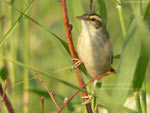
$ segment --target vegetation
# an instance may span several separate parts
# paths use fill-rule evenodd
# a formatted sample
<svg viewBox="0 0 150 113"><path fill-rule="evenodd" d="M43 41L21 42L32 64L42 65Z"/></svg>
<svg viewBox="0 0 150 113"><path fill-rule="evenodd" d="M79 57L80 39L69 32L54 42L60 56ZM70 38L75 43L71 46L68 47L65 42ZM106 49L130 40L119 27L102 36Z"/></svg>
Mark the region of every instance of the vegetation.
<svg viewBox="0 0 150 113"><path fill-rule="evenodd" d="M146 99L150 93L150 64L149 60L150 56L150 47L149 49L150 41L150 0L93 0L70 0L66 0L68 9L62 12L63 6L64 8L63 0L20 0L0 0L0 78L0 95L1 93L0 111L3 113L56 113L62 108L62 113L91 113L85 106L80 104L83 102L80 92L84 92L90 96L90 92L79 86L78 82L81 83L77 78L74 70L70 71L73 64L71 56L66 38L66 33L64 24L64 20L66 17L62 14L68 12L69 22L73 26L70 30L74 45L75 48L77 38L80 32L81 28L80 22L75 17L91 11L94 5L95 12L101 15L106 22L113 48L114 60L112 66L116 71L116 74L113 74L106 76L99 80L101 86L96 88L95 100L91 103L92 110L96 112L96 107L98 106L100 112L103 108L107 109L110 113L148 113L146 110L148 106L146 100ZM92 79L87 76L86 71L81 68L82 75L80 75L86 85L90 86L91 82L88 82ZM129 108L131 105L124 106L124 104L130 97L133 97L136 102L136 108ZM66 102L66 98L71 99L64 105L64 101ZM4 103L7 101L6 106Z"/></svg>

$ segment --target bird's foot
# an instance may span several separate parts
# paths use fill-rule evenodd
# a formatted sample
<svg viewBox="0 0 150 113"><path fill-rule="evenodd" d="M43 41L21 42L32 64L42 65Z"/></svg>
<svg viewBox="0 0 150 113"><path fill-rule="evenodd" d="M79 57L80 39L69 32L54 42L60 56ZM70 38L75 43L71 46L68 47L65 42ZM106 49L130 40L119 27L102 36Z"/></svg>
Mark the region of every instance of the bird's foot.
<svg viewBox="0 0 150 113"><path fill-rule="evenodd" d="M71 70L78 68L83 62L77 58L72 58L73 61L75 61L75 63L71 68Z"/></svg>
<svg viewBox="0 0 150 113"><path fill-rule="evenodd" d="M89 96L83 96L82 99L88 99L86 101L82 103L82 105L86 105L86 104L90 103L93 98L94 95L93 94Z"/></svg>

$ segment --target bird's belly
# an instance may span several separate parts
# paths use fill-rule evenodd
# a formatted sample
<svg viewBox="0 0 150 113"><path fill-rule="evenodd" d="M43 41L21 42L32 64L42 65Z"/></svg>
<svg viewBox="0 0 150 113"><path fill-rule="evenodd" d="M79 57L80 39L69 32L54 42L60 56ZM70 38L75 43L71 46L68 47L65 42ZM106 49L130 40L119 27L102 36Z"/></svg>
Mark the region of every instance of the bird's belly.
<svg viewBox="0 0 150 113"><path fill-rule="evenodd" d="M112 54L111 45L109 41L108 42L104 44L101 40L95 40L93 41L85 39L87 40L85 41L86 40L80 41L80 43L77 48L79 57L84 64L89 74L93 77L97 76L106 72L110 70L111 60Z"/></svg>

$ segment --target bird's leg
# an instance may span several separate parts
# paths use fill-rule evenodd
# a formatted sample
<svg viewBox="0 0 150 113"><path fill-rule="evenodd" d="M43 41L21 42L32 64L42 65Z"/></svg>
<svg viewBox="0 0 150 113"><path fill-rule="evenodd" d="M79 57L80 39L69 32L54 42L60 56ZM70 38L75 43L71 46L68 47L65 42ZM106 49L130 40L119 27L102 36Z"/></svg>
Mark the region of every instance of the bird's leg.
<svg viewBox="0 0 150 113"><path fill-rule="evenodd" d="M75 63L71 68L71 70L78 68L78 66L80 66L83 62L77 58L72 58L73 61L75 61Z"/></svg>
<svg viewBox="0 0 150 113"><path fill-rule="evenodd" d="M97 82L97 80L94 80L94 87L92 91L92 95L88 96L85 96L81 98L87 99L89 99L81 104L85 105L87 104L90 103L94 96L94 93Z"/></svg>

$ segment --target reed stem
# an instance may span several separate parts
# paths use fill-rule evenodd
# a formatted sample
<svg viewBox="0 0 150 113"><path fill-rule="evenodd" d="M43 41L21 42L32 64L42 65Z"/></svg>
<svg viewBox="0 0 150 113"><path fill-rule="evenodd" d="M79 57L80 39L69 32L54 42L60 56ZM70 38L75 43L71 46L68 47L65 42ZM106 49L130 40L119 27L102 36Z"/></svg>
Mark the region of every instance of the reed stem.
<svg viewBox="0 0 150 113"><path fill-rule="evenodd" d="M122 10L121 1L119 0L117 0L117 7L119 15L121 27L124 39L126 38L126 33L127 35L126 30L126 29L123 16Z"/></svg>
<svg viewBox="0 0 150 113"><path fill-rule="evenodd" d="M24 18L23 24L23 28L24 40L24 49L23 54L24 58L24 62L27 66L29 63L29 30L28 19ZM29 84L28 80L29 76L29 71L26 69L24 69L24 82L25 80L24 85L24 113L28 113L28 105L29 101L28 103L29 99L29 97L28 94L29 96L27 89L28 91ZM29 5L28 4L28 0L23 1L25 2L25 6Z"/></svg>

